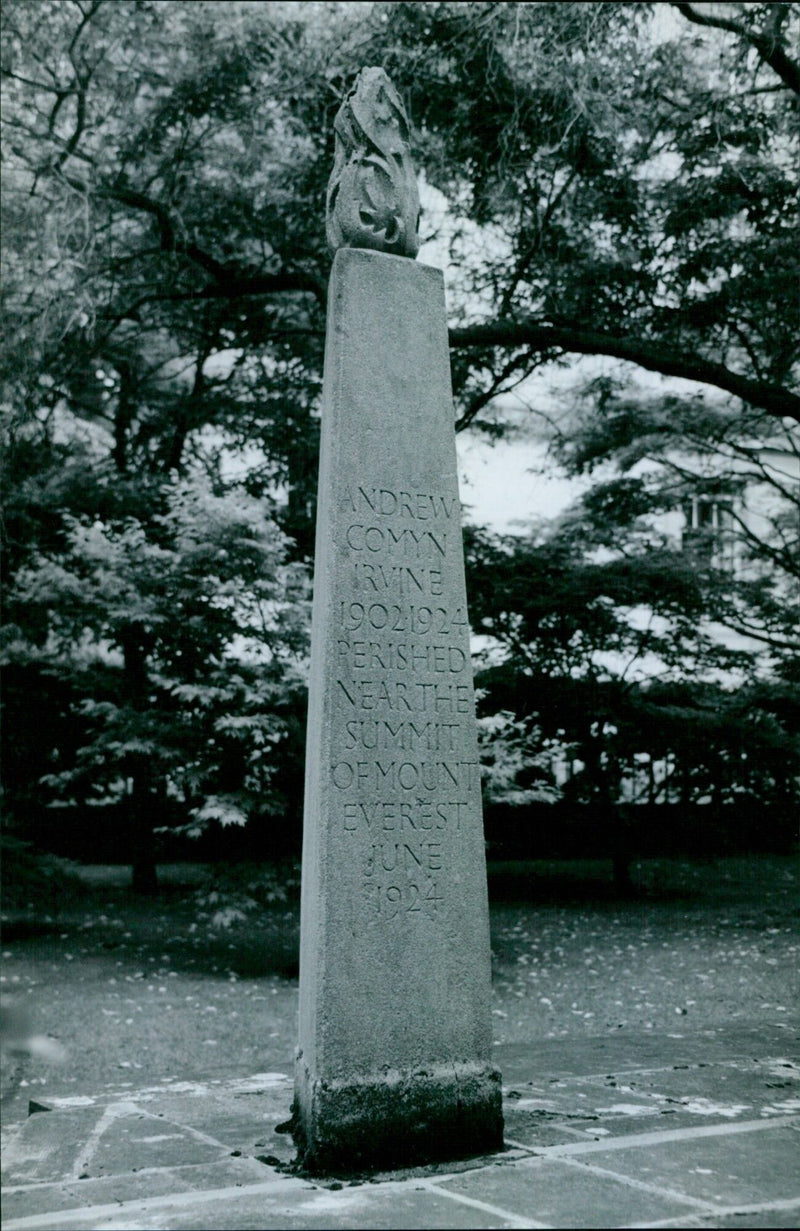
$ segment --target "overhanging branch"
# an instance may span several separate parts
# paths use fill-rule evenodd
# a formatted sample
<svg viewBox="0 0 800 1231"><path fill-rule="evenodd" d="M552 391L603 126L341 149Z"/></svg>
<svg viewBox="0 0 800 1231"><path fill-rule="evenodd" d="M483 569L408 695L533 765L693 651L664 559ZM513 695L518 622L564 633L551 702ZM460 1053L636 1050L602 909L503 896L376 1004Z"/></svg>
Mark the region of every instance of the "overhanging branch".
<svg viewBox="0 0 800 1231"><path fill-rule="evenodd" d="M649 370L717 387L778 417L788 417L800 422L800 396L781 386L753 379L732 371L722 364L688 353L679 353L665 346L607 334L570 325L552 325L533 321L496 320L497 321L450 330L450 346L456 349L475 347L524 347L540 350L559 350L570 353L603 355L629 361Z"/></svg>
<svg viewBox="0 0 800 1231"><path fill-rule="evenodd" d="M195 242L182 235L170 211L165 205L141 192L124 186L115 185L95 187L94 194L98 199L114 201L121 205L150 215L154 220L158 233L160 250L182 256L203 271L212 280L204 286L186 293L155 295L152 299L184 299L188 300L231 299L253 295L262 295L292 291L308 292L314 295L324 310L326 306L326 289L324 284L311 273L301 270L285 268L274 273L244 273L239 268L219 261ZM73 188L85 195L92 191L87 185L64 173L63 179Z"/></svg>
<svg viewBox="0 0 800 1231"><path fill-rule="evenodd" d="M747 41L790 89L800 96L800 65L789 57L780 42L780 27L788 14L789 4L770 4L767 24L762 31L753 30L733 18L710 12L702 12L690 3L678 2L674 5L686 19L698 25L720 29L733 33Z"/></svg>

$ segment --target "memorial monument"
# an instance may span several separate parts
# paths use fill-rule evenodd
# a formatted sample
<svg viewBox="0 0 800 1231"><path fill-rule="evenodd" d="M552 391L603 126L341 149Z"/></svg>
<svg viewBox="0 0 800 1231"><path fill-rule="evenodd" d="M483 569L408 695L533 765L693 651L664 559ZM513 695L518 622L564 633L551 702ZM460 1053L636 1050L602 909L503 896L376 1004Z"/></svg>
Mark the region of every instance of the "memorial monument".
<svg viewBox="0 0 800 1231"><path fill-rule="evenodd" d="M293 1130L304 1166L319 1173L392 1167L496 1150L502 1145L501 1078L491 1060L490 961L486 874L443 279L441 271L415 263L419 206L403 103L382 69L366 68L337 115L335 163L328 190L327 235L335 254L329 290L317 521L303 847L299 1046L297 1050Z"/></svg>

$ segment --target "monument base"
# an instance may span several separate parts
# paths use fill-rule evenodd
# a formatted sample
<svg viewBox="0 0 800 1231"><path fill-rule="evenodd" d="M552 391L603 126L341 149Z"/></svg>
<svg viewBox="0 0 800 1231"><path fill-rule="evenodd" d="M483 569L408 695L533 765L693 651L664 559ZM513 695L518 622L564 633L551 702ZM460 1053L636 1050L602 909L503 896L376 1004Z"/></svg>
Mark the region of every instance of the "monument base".
<svg viewBox="0 0 800 1231"><path fill-rule="evenodd" d="M301 1058L297 1066L292 1130L302 1167L315 1174L339 1174L401 1167L492 1152L503 1147L503 1128L500 1072L492 1066L477 1064L428 1066L416 1071L402 1072L395 1070L353 1079L325 1080L312 1078Z"/></svg>

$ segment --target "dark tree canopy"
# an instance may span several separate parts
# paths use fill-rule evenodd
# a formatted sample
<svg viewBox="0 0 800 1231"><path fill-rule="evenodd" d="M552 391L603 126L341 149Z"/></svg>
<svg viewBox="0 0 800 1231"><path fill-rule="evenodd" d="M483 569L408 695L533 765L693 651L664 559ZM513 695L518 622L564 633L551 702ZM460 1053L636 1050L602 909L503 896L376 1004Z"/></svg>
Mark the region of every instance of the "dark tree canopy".
<svg viewBox="0 0 800 1231"><path fill-rule="evenodd" d="M415 127L414 152L423 180L447 200L451 345L458 427L503 428L502 396L538 370L584 354L616 358L626 379L638 368L699 383L698 397L643 403L627 389L592 388L559 461L574 473L601 461L620 472L545 543L491 549L495 633L514 611L526 624L516 652L556 661L564 646L531 607L535 570L572 595L577 645L630 637L613 611L628 591L674 621L669 656L713 651L692 641L695 608L796 654L782 594L768 576L744 590L699 581L638 530L644 508L676 508L682 494L631 472L634 455L665 459L681 441L718 455L780 432L797 453L798 391L798 4L508 3L251 3L246 0L6 0L2 9L3 263L4 561L13 706L34 679L60 709L48 750L28 748L31 773L51 784L77 783L96 755L105 785L131 781L135 798L178 792L195 818L200 791L248 814L262 785L253 698L270 712L287 749L302 725L303 576L312 556L320 389L328 267L323 198L333 159L333 120L360 67L380 64L393 78ZM245 665L240 689L221 682L244 634L223 600L252 584L260 552L280 619L260 630L270 666ZM635 569L622 558L600 567L590 554L610 525L639 545ZM791 576L798 538L789 515L770 549L781 577ZM195 564L222 550L208 596L198 591ZM184 648L169 637L163 600L186 615ZM208 658L215 697L194 695L198 663ZM183 517L192 499L202 511L191 551ZM422 239L431 238L431 211L422 218ZM218 615L204 628L201 608Z"/></svg>
<svg viewBox="0 0 800 1231"><path fill-rule="evenodd" d="M575 353L613 355L649 369L706 383L773 415L798 417L797 96L791 56L800 17L797 5L747 4L735 19L717 17L718 5L421 3L328 6L293 4L61 3L10 1L5 10L8 303L13 373L20 377L20 356L58 370L60 385L87 354L121 361L139 345L156 354L207 355L237 344L272 353L283 370L295 356L308 372L319 367L327 262L322 233L324 186L333 159L332 120L359 66L383 64L401 89L417 127L417 159L430 183L446 193L454 217L482 228L483 240L453 249L464 273L452 320L462 424L474 417L489 397L544 361ZM168 439L159 441L161 465L178 463L200 405L214 404L199 372L200 387L185 395ZM143 374L138 363L135 387L104 394L127 405L128 431L117 420L119 457L140 428ZM235 392L263 397L263 384L248 365Z"/></svg>

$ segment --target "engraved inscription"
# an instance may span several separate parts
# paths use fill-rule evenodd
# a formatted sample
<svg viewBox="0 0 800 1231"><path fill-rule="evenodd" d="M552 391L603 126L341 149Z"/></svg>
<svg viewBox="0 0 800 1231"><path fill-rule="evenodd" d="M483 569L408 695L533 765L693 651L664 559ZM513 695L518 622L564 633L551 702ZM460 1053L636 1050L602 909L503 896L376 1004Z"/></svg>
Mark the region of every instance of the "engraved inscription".
<svg viewBox="0 0 800 1231"><path fill-rule="evenodd" d="M355 589L362 589L371 593L383 593L440 597L443 593L442 570L423 566L385 565L366 562L356 562L354 569Z"/></svg>
<svg viewBox="0 0 800 1231"><path fill-rule="evenodd" d="M418 712L431 711L437 715L457 713L468 714L471 709L470 687L466 684L454 684L448 681L393 681L376 678L344 682L337 678L337 699L343 709L382 710L393 712Z"/></svg>
<svg viewBox="0 0 800 1231"><path fill-rule="evenodd" d="M420 560L438 556L442 557L446 556L447 538L447 531L416 531L408 527L398 529L360 522L353 522L348 525L345 531L345 542L353 552L379 554L390 559L400 557Z"/></svg>
<svg viewBox="0 0 800 1231"><path fill-rule="evenodd" d="M397 748L407 752L416 750L454 752L458 750L458 735L462 729L458 722L412 721L399 720L395 722L386 719L353 719L345 722L345 745L347 749L359 747L378 750Z"/></svg>
<svg viewBox="0 0 800 1231"><path fill-rule="evenodd" d="M455 787L471 790L479 782L479 764L478 760L448 761L416 761L410 760L385 762L378 760L351 761L343 759L332 766L332 781L339 790L349 790L355 786L362 792L377 794L382 790L424 791L451 790Z"/></svg>
<svg viewBox="0 0 800 1231"><path fill-rule="evenodd" d="M466 652L459 647L442 643L431 642L419 644L389 641L353 641L342 639L337 642L337 658L340 667L355 670L403 672L424 671L439 674L458 674L464 670L467 664Z"/></svg>
<svg viewBox="0 0 800 1231"><path fill-rule="evenodd" d="M446 896L448 852L462 840L479 785L479 764L475 757L466 607L447 602L461 551L456 496L367 484L344 486L338 502L341 567L334 648L337 671L333 693L338 735L330 772L335 810L342 832L349 835L362 883L368 921L433 919Z"/></svg>
<svg viewBox="0 0 800 1231"><path fill-rule="evenodd" d="M384 517L397 517L402 520L407 518L423 521L452 519L456 508L456 497L443 495L365 486L345 487L340 506L341 510L355 514L368 513Z"/></svg>
<svg viewBox="0 0 800 1231"><path fill-rule="evenodd" d="M365 898L376 917L390 919L404 911L410 913L417 911L424 912L430 917L435 917L436 909L443 896L438 890L436 881L425 882L421 885L416 882L408 882L404 885L365 881L363 887Z"/></svg>
<svg viewBox="0 0 800 1231"><path fill-rule="evenodd" d="M403 832L410 830L446 830L450 832L460 832L462 823L462 810L468 809L469 803L464 800L429 799L418 798L411 800L407 799L371 802L357 802L345 803L343 813L343 829L352 832L360 828L369 832L380 829L388 831L399 830Z"/></svg>
<svg viewBox="0 0 800 1231"><path fill-rule="evenodd" d="M442 869L442 843L438 841L424 841L414 844L405 842L384 842L372 844L368 851L364 868L364 876L370 876L384 872L393 872L401 868L407 870L437 871Z"/></svg>
<svg viewBox="0 0 800 1231"><path fill-rule="evenodd" d="M388 629L393 632L407 632L423 635L430 633L445 635L458 628L465 628L468 624L465 608L458 606L452 613L442 606L387 604L376 602L369 604L358 602L341 602L340 607L341 628L348 633L358 631L363 627L374 632Z"/></svg>

